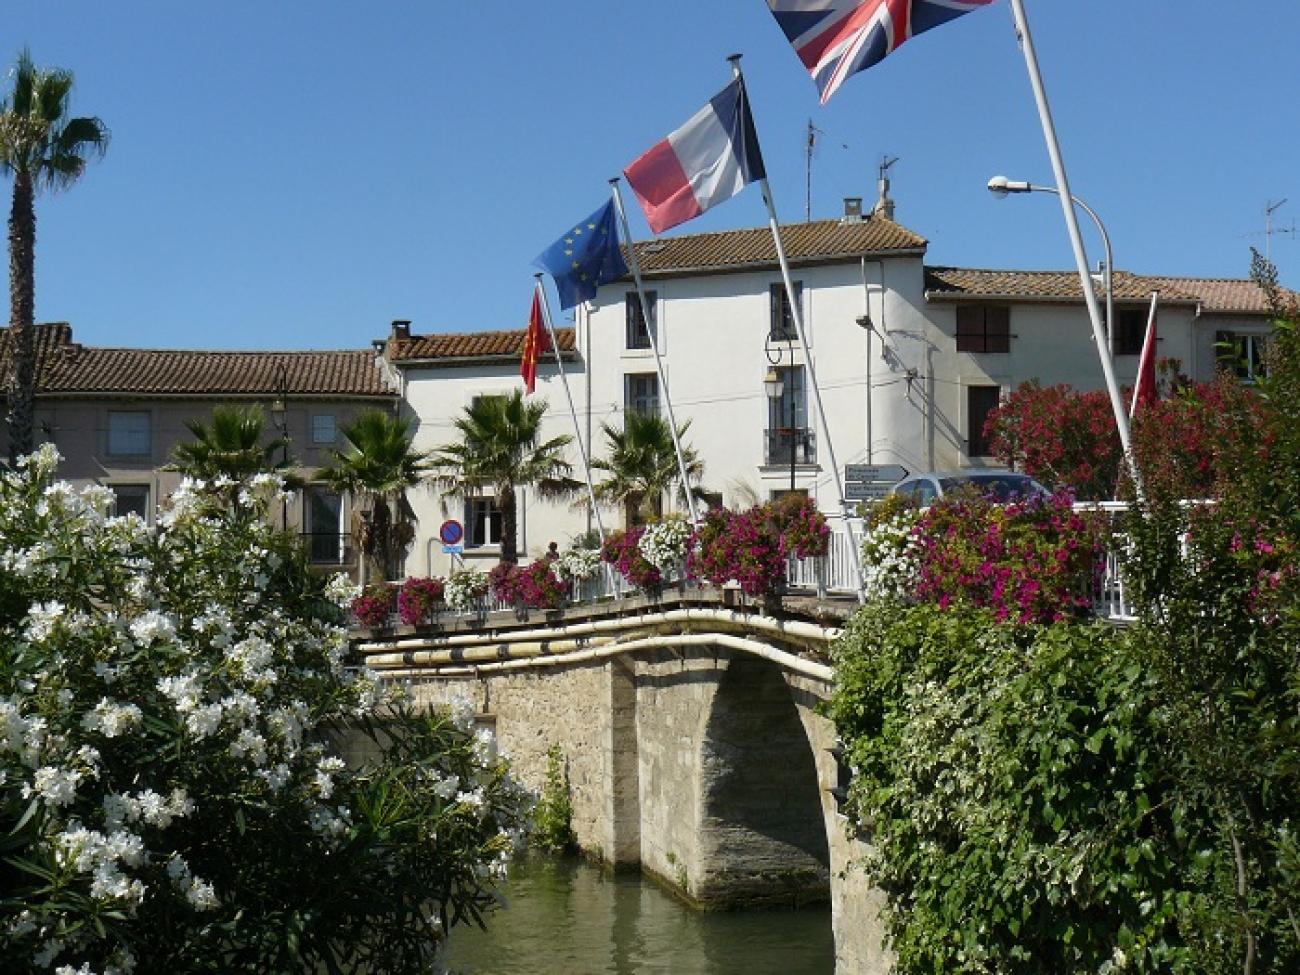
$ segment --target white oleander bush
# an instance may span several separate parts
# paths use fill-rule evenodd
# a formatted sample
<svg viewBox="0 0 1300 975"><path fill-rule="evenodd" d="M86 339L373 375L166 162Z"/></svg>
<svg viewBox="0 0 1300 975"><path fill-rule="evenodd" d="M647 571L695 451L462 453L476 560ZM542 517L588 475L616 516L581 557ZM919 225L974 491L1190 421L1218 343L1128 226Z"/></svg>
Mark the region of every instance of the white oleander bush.
<svg viewBox="0 0 1300 975"><path fill-rule="evenodd" d="M213 485L186 480L150 525L136 515L110 516L111 492L98 486L79 491L53 478L59 456L49 445L0 475L0 970L15 975L365 971L373 973L435 971L435 947L452 924L477 919L496 902L492 886L521 837L530 803L466 708L417 713L348 663L343 608L353 594L348 584L313 577L292 540L270 528L264 513L283 485L273 474ZM368 759L345 765L342 744L366 738Z"/></svg>

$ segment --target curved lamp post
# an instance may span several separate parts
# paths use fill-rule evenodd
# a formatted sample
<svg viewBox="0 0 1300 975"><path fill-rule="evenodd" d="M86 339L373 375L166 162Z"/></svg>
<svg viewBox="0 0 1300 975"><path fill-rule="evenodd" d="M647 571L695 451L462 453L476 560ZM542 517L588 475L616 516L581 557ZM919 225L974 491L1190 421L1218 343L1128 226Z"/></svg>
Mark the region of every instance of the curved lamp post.
<svg viewBox="0 0 1300 975"><path fill-rule="evenodd" d="M1114 373L1110 347L1113 324L1113 287L1112 272L1113 258L1109 236L1097 213L1082 200L1071 193L1067 195L1073 205L1083 210L1092 218L1101 236L1105 253L1103 283L1106 294L1106 322L1104 330L1096 319L1096 305L1095 294L1084 291L1083 296L1093 322L1094 334L1121 445L1125 461L1133 478L1135 491L1140 502L1145 499L1143 483L1131 446L1129 426ZM994 195L1003 198L1012 193L1044 192L1060 197L1064 196L1057 187L1034 184L1024 181L1014 181L1000 175L989 180L987 187ZM1075 227L1073 234L1076 244L1076 255L1082 285L1087 276L1086 263ZM1068 215L1067 223L1074 220L1072 208L1062 203Z"/></svg>
<svg viewBox="0 0 1300 975"><path fill-rule="evenodd" d="M1106 299L1106 331L1108 343L1113 343L1114 328L1113 281L1112 277L1113 257L1109 235L1097 213L1085 202L1071 193L1070 200L1090 216L1099 231L1105 254L1103 276L1103 283ZM1027 181L1015 181L999 174L988 181L987 188L997 197L1004 198L1010 194L1037 192L1048 193L1060 197L1060 192L1056 187L1034 184Z"/></svg>

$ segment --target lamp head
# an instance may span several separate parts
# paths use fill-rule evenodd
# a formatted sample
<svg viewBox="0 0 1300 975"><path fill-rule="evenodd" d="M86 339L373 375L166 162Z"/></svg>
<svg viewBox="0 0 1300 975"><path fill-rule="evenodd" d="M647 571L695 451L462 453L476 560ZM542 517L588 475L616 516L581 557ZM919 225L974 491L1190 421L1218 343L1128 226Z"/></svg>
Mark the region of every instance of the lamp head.
<svg viewBox="0 0 1300 975"><path fill-rule="evenodd" d="M1013 181L1002 175L998 175L989 180L987 186L988 190L1001 199L1012 193L1026 193L1031 191L1032 187L1028 181Z"/></svg>
<svg viewBox="0 0 1300 975"><path fill-rule="evenodd" d="M774 367L769 367L764 377L763 382L767 396L773 400L778 399L782 394L784 387L783 381L780 375Z"/></svg>

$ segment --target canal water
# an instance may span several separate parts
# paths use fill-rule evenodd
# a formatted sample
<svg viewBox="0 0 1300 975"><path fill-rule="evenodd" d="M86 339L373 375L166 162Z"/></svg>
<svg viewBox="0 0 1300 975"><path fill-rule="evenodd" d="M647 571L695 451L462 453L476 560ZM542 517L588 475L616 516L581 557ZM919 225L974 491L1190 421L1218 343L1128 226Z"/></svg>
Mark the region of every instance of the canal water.
<svg viewBox="0 0 1300 975"><path fill-rule="evenodd" d="M637 873L609 874L575 859L550 859L533 856L515 863L505 890L506 906L490 916L488 930L459 926L451 933L445 965L454 975L668 975L831 975L834 970L834 950L829 909L770 912L695 912Z"/></svg>

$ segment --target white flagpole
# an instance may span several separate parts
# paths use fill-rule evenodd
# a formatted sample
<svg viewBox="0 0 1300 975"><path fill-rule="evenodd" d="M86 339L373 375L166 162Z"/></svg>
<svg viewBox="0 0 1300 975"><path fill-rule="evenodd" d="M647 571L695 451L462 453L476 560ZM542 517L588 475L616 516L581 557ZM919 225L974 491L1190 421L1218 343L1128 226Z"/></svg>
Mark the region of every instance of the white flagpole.
<svg viewBox="0 0 1300 975"><path fill-rule="evenodd" d="M768 211L770 227L791 315L803 354L818 416L824 435L828 460L834 480L836 492L844 521L857 582L857 595L860 603L865 603L865 581L860 552L851 528L851 508L845 496L841 471L834 450L828 422L816 378L813 359L807 341L801 310L797 301L787 257L784 249L773 199L767 179L763 177L759 182L764 202ZM735 77L741 78L740 54L728 57Z"/></svg>
<svg viewBox="0 0 1300 975"><path fill-rule="evenodd" d="M1025 57L1029 78L1036 102L1068 233L1075 258L1083 295L1093 329L1095 342L1111 403L1125 461L1131 474L1139 501L1144 499L1143 483L1131 447L1128 417L1125 412L1104 330L1063 162L1023 5L1023 0L1011 0L1014 24Z"/></svg>
<svg viewBox="0 0 1300 975"><path fill-rule="evenodd" d="M549 300L542 282L542 273L535 273L535 289L540 298L543 319L567 400L575 432L575 440L580 453L588 495L602 549L606 540L606 536L599 508L594 491L588 452L583 442L580 426L566 373L563 366L549 306ZM606 576L612 593L614 580L612 566L603 562Z"/></svg>
<svg viewBox="0 0 1300 975"><path fill-rule="evenodd" d="M1141 354L1139 358L1139 371L1134 387L1129 412L1130 423L1136 414L1144 372L1143 367L1149 352L1154 353L1151 347L1153 340L1153 328L1156 318L1159 291L1155 289L1152 293L1150 309Z"/></svg>
<svg viewBox="0 0 1300 975"><path fill-rule="evenodd" d="M652 321L638 259L622 201L618 178L609 179L615 206L620 222L628 256L628 264L633 276L638 299L649 336L660 387L677 460L679 474L686 497L690 519L693 525L699 522L695 500L693 496L669 393L668 385L658 349L659 339L657 324Z"/></svg>

